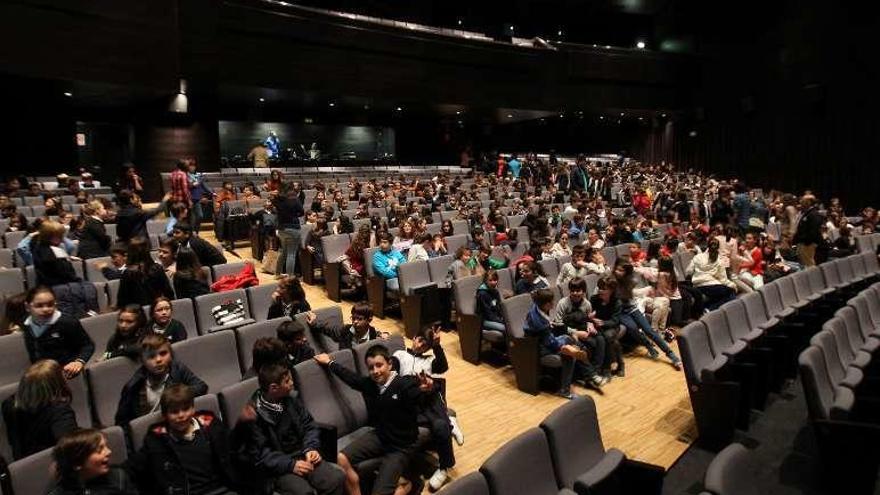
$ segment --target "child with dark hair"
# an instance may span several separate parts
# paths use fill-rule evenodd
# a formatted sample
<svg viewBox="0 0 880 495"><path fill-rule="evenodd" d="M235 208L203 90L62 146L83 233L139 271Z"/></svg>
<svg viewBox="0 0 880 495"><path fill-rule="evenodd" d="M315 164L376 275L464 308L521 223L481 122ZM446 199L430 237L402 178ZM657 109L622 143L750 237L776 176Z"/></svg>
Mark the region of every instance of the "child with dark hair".
<svg viewBox="0 0 880 495"><path fill-rule="evenodd" d="M252 350L252 363L250 368L245 372L242 380L246 380L252 378L257 377L260 369L264 366L271 364L278 364L287 365L289 355L285 343L276 337L261 337L255 341Z"/></svg>
<svg viewBox="0 0 880 495"><path fill-rule="evenodd" d="M110 249L110 256L111 260L109 264L105 263L101 263L97 265L104 277L108 280L115 280L121 278L126 268L127 248L124 244L116 243Z"/></svg>
<svg viewBox="0 0 880 495"><path fill-rule="evenodd" d="M316 353L309 343L306 336L306 328L304 324L298 320L284 321L276 330L277 338L285 345L287 353L286 363L291 369L298 364L313 357Z"/></svg>
<svg viewBox="0 0 880 495"><path fill-rule="evenodd" d="M178 383L168 386L161 395L160 406L163 419L149 428L143 441L143 446L130 463L142 470L139 477L140 485L150 493L185 493L193 495L234 495L238 485L237 476L230 454L228 429L219 416L208 410L195 411L193 391L186 385Z"/></svg>
<svg viewBox="0 0 880 495"><path fill-rule="evenodd" d="M478 288L476 294L477 301L476 310L477 315L481 317L482 325L484 329L506 332L506 327L501 309L502 297L497 287L499 278L497 271L490 269L483 275L483 282Z"/></svg>
<svg viewBox="0 0 880 495"><path fill-rule="evenodd" d="M210 288L207 282L206 276L198 257L192 250L184 248L179 250L176 257L176 268L173 277L173 284L176 297L180 299L194 298L206 294L210 293Z"/></svg>
<svg viewBox="0 0 880 495"><path fill-rule="evenodd" d="M597 283L597 293L590 298L590 302L593 312L590 316L591 321L602 333L606 341L606 351L602 371L603 376L610 376L612 372L612 364L618 364L613 374L622 378L625 373L625 364L619 339L626 332L620 328L620 318L622 307L620 300L616 297L617 283L613 276L608 275L599 279Z"/></svg>
<svg viewBox="0 0 880 495"><path fill-rule="evenodd" d="M319 452L320 445L319 430L313 419L300 400L290 396L295 386L290 369L281 364L269 364L260 368L258 376L259 388L253 395L249 404L255 417L253 421L239 422L238 426L244 430L236 437L244 439L246 456L264 479L266 487L283 495L298 495L306 493L316 493L320 495L342 495L346 477L338 467L322 458Z"/></svg>
<svg viewBox="0 0 880 495"><path fill-rule="evenodd" d="M446 406L444 384L445 380L441 375L447 371L449 367L441 342L441 325L435 324L431 327L423 328L413 339L413 344L410 349L397 351L392 355L397 361L397 371L400 376L415 376L423 374L428 375L438 384L436 393L430 394L420 404L418 416L419 424L429 428L438 455L439 467L429 480L430 489L435 491L442 487L448 479L448 470L456 465L452 444L453 437L459 445L463 445L464 438L455 417L450 416Z"/></svg>
<svg viewBox="0 0 880 495"><path fill-rule="evenodd" d="M331 327L326 324L318 321L316 315L312 313L307 314L307 321L313 332L318 332L336 341L340 349L350 349L355 345L369 341L378 338L384 334L379 332L371 325L373 314L371 306L367 303L362 302L354 305L351 311L351 324Z"/></svg>
<svg viewBox="0 0 880 495"><path fill-rule="evenodd" d="M162 393L166 387L179 382L188 385L196 396L204 395L208 390L208 386L186 366L174 359L170 341L164 336L156 334L148 334L141 340L141 365L122 389L115 420L116 425L124 425L133 419L158 410Z"/></svg>
<svg viewBox="0 0 880 495"><path fill-rule="evenodd" d="M586 352L574 344L574 339L568 335L555 335L552 330L550 313L553 308L553 294L551 290L542 288L535 291L531 295L533 303L531 308L526 317L524 328L525 335L537 337L541 356L557 355L561 360L560 389L556 392L559 396L569 399L575 398L570 389L575 369L575 359L587 363L588 356Z"/></svg>
<svg viewBox="0 0 880 495"><path fill-rule="evenodd" d="M576 363L574 378L599 388L608 381L596 371L601 368L605 358L605 340L589 319L592 309L589 301L586 297L587 283L581 278L575 278L568 282L569 295L560 299L556 305L551 324L555 335L569 335L578 346L590 352L590 360L586 363Z"/></svg>
<svg viewBox="0 0 880 495"><path fill-rule="evenodd" d="M182 322L173 318L173 306L171 301L165 297L159 297L153 303L150 310L151 321L148 326L148 331L165 336L173 343L182 341L187 339L187 331Z"/></svg>
<svg viewBox="0 0 880 495"><path fill-rule="evenodd" d="M294 276L286 276L279 280L277 289L272 294L272 303L269 308L268 313L268 319L278 318L286 316L292 318L297 314L310 311L311 307L306 299L305 293L299 279Z"/></svg>
<svg viewBox="0 0 880 495"><path fill-rule="evenodd" d="M527 261L519 264L519 270L520 278L516 283L514 289L515 294L531 293L540 289L544 289L549 287L549 283L543 275L543 271L537 263L533 261Z"/></svg>
<svg viewBox="0 0 880 495"><path fill-rule="evenodd" d="M116 329L114 334L107 343L103 357L105 360L117 357L126 357L132 359L137 359L140 354L140 340L144 333L146 325L146 320L141 306L133 304L126 306L120 310L117 319Z"/></svg>
<svg viewBox="0 0 880 495"><path fill-rule="evenodd" d="M31 362L47 359L55 360L62 366L65 377L71 379L81 372L94 353L94 343L82 326L79 320L61 313L57 308L55 295L51 288L39 286L28 291L26 300L29 316L25 319L23 328L25 343Z"/></svg>
<svg viewBox="0 0 880 495"><path fill-rule="evenodd" d="M336 363L327 353L315 356L315 361L328 368L350 387L360 392L363 396L371 423L374 429L357 438L338 453L338 462L345 472L345 486L347 495L361 495L360 480L354 466L371 459L381 459L372 490L373 494L409 493L407 487L398 488L398 480L406 470L415 451L418 437L418 405L425 395L435 393L433 380L426 374L414 376L399 376L392 368L392 360L388 349L382 345L374 345L367 350L365 362L370 377L365 377ZM412 490L415 494L421 490Z"/></svg>

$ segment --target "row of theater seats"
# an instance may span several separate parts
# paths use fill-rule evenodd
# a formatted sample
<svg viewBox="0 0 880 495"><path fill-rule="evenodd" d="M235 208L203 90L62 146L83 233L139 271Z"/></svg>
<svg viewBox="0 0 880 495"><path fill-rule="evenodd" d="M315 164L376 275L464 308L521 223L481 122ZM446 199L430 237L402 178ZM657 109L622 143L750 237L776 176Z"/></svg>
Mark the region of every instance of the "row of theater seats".
<svg viewBox="0 0 880 495"><path fill-rule="evenodd" d="M326 459L335 460L337 451L369 430L366 406L360 394L347 386L334 375L313 361L305 361L294 368L295 391L321 428L321 454ZM230 331L197 338L205 339L195 352L179 343L174 346L175 359L183 361L199 376L209 384L209 394L197 398L195 404L196 410L209 410L218 415L232 428L236 425L241 411L258 387L257 378L242 379L238 368L226 371L219 365L237 357L229 353L234 352L236 345ZM46 493L51 485L51 448L7 465L5 495L25 495ZM114 425L103 430L113 451L112 464L123 463L127 457L127 444L136 450L140 448L149 426L162 420L159 412L137 418L122 427ZM109 393L118 386L119 390L136 365L124 358L118 358L107 362L116 364L116 373L125 377L104 376L93 386L108 394L103 397L93 389L92 400L107 400L108 404L99 404L95 425L110 424L96 421L107 416L111 420L118 398L118 389L114 396ZM404 349L403 338L395 337L388 340L374 340L345 350L321 349L330 352L337 363L368 376L364 358L369 347L378 343L385 345L393 352ZM273 336L280 319L235 330L240 335L238 350L241 355L244 345L251 346L256 339L265 336ZM367 483L378 465L369 461L356 467ZM421 430L420 445L430 449L428 430ZM91 369L88 374L91 382L97 372ZM79 425L89 424L78 417Z"/></svg>
<svg viewBox="0 0 880 495"><path fill-rule="evenodd" d="M748 429L751 409L762 409L770 392L780 390L785 379L796 374L795 355L808 345L810 338L821 329L822 322L831 317L834 311L845 303L847 295L880 274L877 256L868 252L828 262L779 279L764 286L760 290L728 303L683 328L678 339L700 443L709 448L719 448L729 443L736 429Z"/></svg>
<svg viewBox="0 0 880 495"><path fill-rule="evenodd" d="M502 446L485 461L479 470L454 481L442 491L449 495L480 495L633 494L648 495L662 493L663 468L628 459L617 449L606 450L603 444L594 402L588 395L568 402L551 413L538 427L527 430Z"/></svg>
<svg viewBox="0 0 880 495"><path fill-rule="evenodd" d="M276 282L253 287L203 295L193 299L179 299L172 301L173 317L182 323L186 329L189 339L243 326L266 320L271 302L271 295L277 286ZM23 337L20 332L0 337L0 386L16 382L29 363ZM115 332L118 310L81 319L82 325L94 342L96 350L91 362L99 361L107 343ZM212 308L231 301L241 301L244 311L244 319L224 326L217 323L212 314ZM319 314L338 311L338 307L319 310ZM341 316L331 321L342 324ZM143 311L148 312L149 308L145 306ZM316 348L326 348L323 344Z"/></svg>
<svg viewBox="0 0 880 495"><path fill-rule="evenodd" d="M875 283L859 292L834 314L810 340L809 345L799 356L798 361L810 422L815 436L825 482L845 493L873 493L880 464L880 395L880 359L875 359L880 343L880 284Z"/></svg>

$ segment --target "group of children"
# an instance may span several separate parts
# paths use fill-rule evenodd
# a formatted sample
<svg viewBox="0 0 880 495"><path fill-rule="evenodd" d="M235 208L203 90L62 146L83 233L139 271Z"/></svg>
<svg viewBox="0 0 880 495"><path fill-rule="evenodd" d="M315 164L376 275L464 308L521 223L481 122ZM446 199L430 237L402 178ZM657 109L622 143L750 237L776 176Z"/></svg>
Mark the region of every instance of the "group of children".
<svg viewBox="0 0 880 495"><path fill-rule="evenodd" d="M3 402L3 414L16 460L53 446L60 482L53 493L185 493L197 495L227 495L239 493L325 494L362 493L357 466L366 459L380 460L371 493L403 494L421 487L421 475L409 462L422 447L417 433L420 425L430 430L431 447L438 453L439 467L427 482L436 490L448 480L448 469L455 465L452 441L464 442L458 425L446 410L442 374L449 368L440 341L439 325L422 330L410 349L391 353L381 340L389 336L372 327L372 311L367 303L353 306L350 324L334 325L319 322L314 313L280 323L275 336L258 339L253 348L253 366L245 376L256 377L260 385L234 425L227 425L216 413L195 410L195 398L208 392L208 385L174 356L172 343L185 339L188 331L173 315L172 301L159 297L149 309L149 320L140 305L122 307L117 318L116 331L108 343L103 359L136 359L140 365L121 390L114 423L122 425L147 414L160 412L162 420L148 428L142 448L130 456L123 470L109 465L110 450L100 430L77 428L68 380L79 374L94 352L94 345L78 321L58 312L51 288L34 288L27 296L29 315L24 333L33 364L23 376L17 393ZM364 396L372 430L345 447L335 459L323 459L318 426L294 393L293 370L296 365L312 358ZM367 342L375 342L366 353L367 378L334 362L328 354L316 354L307 341L307 323L313 333L330 338L343 350Z"/></svg>

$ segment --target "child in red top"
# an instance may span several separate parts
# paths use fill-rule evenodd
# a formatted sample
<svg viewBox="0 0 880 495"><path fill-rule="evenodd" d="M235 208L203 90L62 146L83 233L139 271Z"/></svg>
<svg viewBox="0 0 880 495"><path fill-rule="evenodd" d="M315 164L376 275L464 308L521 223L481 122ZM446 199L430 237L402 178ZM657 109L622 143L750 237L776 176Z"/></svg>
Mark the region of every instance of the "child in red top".
<svg viewBox="0 0 880 495"><path fill-rule="evenodd" d="M750 232L745 235L744 243L740 248L740 255L741 259L739 276L742 281L749 285L752 289L757 290L763 286L763 282L764 264L762 251L757 245L757 240L755 234Z"/></svg>

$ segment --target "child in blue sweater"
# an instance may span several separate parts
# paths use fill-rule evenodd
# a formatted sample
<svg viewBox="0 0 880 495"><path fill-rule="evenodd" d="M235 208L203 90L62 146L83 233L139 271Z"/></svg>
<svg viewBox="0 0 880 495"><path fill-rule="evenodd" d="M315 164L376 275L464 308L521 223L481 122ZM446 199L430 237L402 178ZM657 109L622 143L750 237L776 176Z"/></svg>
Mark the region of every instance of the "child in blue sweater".
<svg viewBox="0 0 880 495"><path fill-rule="evenodd" d="M399 251L392 248L393 237L389 233L384 233L379 236L379 250L375 252L372 261L372 265L374 272L380 275L385 279L387 288L394 291L399 291L398 266L406 262L405 257Z"/></svg>
<svg viewBox="0 0 880 495"><path fill-rule="evenodd" d="M533 304L526 317L524 328L525 335L538 338L540 353L542 357L550 355L558 355L561 360L560 388L556 395L570 399L575 398L570 389L575 369L575 359L586 363L588 359L587 352L577 346L569 335L555 335L552 330L550 313L553 308L553 292L549 289L538 289L532 293Z"/></svg>

